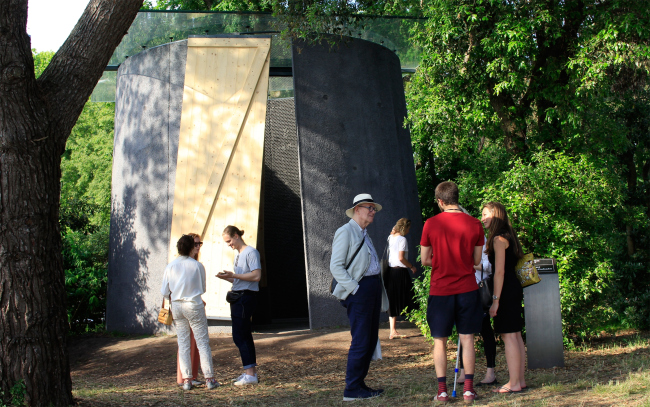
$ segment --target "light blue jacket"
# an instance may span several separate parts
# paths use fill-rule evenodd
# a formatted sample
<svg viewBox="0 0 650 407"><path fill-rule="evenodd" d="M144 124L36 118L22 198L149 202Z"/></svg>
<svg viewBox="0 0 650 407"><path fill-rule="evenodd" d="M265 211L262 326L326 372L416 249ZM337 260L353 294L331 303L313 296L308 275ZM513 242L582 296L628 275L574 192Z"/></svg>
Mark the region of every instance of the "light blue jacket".
<svg viewBox="0 0 650 407"><path fill-rule="evenodd" d="M332 276L336 279L338 284L332 294L339 300L345 300L356 288L359 282L369 267L371 259L370 249L365 243L355 258L346 271L345 267L348 263L363 240L363 235L360 228L352 218L349 222L341 227L336 231L332 245L332 254L330 264L330 269ZM382 291L382 311L388 311L388 299L382 279L381 283ZM368 235L367 239L371 239Z"/></svg>

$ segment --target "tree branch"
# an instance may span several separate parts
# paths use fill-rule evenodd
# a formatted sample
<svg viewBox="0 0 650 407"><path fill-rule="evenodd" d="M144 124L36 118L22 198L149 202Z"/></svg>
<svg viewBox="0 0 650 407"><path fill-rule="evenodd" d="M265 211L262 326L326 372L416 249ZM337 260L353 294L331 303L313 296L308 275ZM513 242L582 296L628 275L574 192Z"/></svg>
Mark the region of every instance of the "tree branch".
<svg viewBox="0 0 650 407"><path fill-rule="evenodd" d="M49 115L58 126L56 133L58 147L62 152L67 138L93 89L100 78L114 51L129 28L143 3L143 0L91 0L73 30L37 82L48 105Z"/></svg>
<svg viewBox="0 0 650 407"><path fill-rule="evenodd" d="M526 109L522 110L522 106L517 106L515 102L511 96L504 93L497 94L494 89L495 85L491 79L488 83L487 91L489 98L490 104L499 118L500 125L505 137L505 147L508 152L516 154L520 154L526 151L526 137L525 118L517 118L515 113L508 112L512 110L515 112L525 112Z"/></svg>

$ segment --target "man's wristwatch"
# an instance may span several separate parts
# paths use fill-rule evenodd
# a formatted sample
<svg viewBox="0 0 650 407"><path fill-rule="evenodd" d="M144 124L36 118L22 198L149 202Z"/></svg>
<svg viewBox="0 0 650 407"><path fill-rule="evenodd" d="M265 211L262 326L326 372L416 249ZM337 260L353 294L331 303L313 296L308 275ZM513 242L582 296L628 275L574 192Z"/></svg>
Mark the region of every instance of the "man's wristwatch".
<svg viewBox="0 0 650 407"><path fill-rule="evenodd" d="M493 295L492 298L494 300L499 300L499 296Z"/></svg>

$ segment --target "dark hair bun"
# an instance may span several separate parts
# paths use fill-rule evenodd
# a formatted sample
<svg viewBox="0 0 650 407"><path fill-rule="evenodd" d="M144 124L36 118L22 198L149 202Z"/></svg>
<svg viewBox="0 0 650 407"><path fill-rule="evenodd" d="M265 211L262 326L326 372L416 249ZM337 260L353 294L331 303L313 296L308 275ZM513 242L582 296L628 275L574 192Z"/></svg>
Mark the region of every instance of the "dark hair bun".
<svg viewBox="0 0 650 407"><path fill-rule="evenodd" d="M190 236L186 235L184 235L178 240L177 244L177 248L179 255L185 256L189 255L194 245L194 238Z"/></svg>

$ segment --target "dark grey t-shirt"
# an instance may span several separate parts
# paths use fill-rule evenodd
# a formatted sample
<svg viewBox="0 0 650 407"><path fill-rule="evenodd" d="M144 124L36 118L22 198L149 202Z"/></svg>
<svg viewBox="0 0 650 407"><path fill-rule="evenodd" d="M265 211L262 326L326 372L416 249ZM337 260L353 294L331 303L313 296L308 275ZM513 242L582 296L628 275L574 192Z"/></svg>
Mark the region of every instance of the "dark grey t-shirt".
<svg viewBox="0 0 650 407"><path fill-rule="evenodd" d="M233 268L235 274L243 274L251 272L252 270L261 269L260 253L251 246L247 246L243 251L236 256ZM231 290L236 291L244 290L259 291L259 282L252 282L235 279Z"/></svg>

